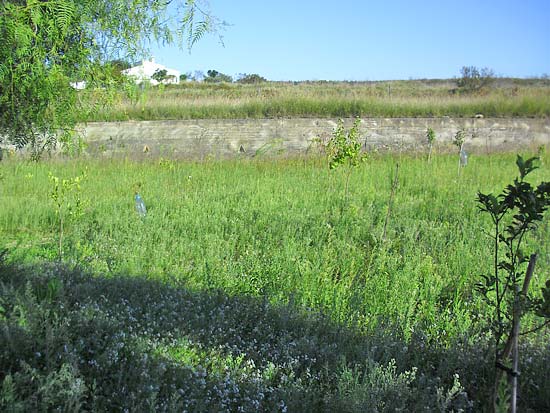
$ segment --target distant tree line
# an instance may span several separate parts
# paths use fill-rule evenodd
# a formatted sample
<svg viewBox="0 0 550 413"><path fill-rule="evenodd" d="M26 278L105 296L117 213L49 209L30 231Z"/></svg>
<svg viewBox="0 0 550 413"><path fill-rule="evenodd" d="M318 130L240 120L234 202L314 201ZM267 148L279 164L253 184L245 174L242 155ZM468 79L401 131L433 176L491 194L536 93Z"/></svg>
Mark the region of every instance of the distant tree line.
<svg viewBox="0 0 550 413"><path fill-rule="evenodd" d="M236 79L229 75L223 73L216 70L208 70L205 77L200 71L195 73L195 77L190 77L189 75L185 75L185 79L179 79L184 80L190 79L194 80L199 81L201 80L208 83L221 83L223 82L230 83L234 82L244 84L255 84L265 82L268 80L258 74L251 74L241 73L237 75Z"/></svg>
<svg viewBox="0 0 550 413"><path fill-rule="evenodd" d="M207 83L221 83L223 82L230 83L234 82L242 84L257 84L267 82L266 78L257 74L240 73L234 78L231 76L213 69L206 71L206 76L203 71L198 70L194 72L188 72L180 75L179 80L182 81L203 81ZM123 76L122 71L140 63L134 64L124 60L117 59L108 62L105 66L110 68L113 77L119 78ZM160 82L169 78L166 70L162 70L158 69L153 75L152 78Z"/></svg>

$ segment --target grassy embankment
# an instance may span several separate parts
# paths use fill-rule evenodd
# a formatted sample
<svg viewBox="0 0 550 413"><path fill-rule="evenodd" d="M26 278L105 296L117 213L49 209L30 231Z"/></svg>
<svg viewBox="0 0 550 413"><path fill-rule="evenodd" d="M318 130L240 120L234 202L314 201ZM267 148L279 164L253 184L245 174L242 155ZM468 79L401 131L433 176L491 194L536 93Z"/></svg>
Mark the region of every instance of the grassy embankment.
<svg viewBox="0 0 550 413"><path fill-rule="evenodd" d="M492 87L476 94L459 93L453 80L420 80L377 82L271 82L254 85L190 83L141 91L136 88L131 93L132 99L123 93L116 95L112 106L107 108L95 107L91 111L82 111L82 120L94 121L150 120L173 119L227 119L293 117L436 117L440 116L469 117L481 114L487 117L550 117L550 81L543 79L530 80L522 79L499 79ZM94 102L93 91L82 92L82 99L87 102Z"/></svg>
<svg viewBox="0 0 550 413"><path fill-rule="evenodd" d="M484 308L473 288L479 274L491 271L489 221L476 210L476 190L499 192L517 173L512 155L473 157L458 177L455 156L436 156L429 165L424 158L375 156L351 174L349 199L344 200L342 171L329 172L324 162L315 160L190 162L93 161L25 163L11 161L0 163L0 244L10 249L9 262L28 266L0 268L2 344L0 354L4 398L17 407L47 409L60 404L103 410L149 406L154 410L233 411L240 405L246 411L305 411L432 410L486 408L491 381L491 350L483 320ZM531 340L523 339L520 406L540 411L547 409L550 384L546 370L550 356L547 329ZM58 248L58 220L51 200L48 173L67 179L87 172L78 195L84 202L84 215L65 222L63 254L70 271L53 267L29 271L30 264L56 260ZM550 277L549 229L547 224L528 245L542 250L533 291ZM389 222L387 240L381 238L387 212L391 177L396 162L400 162L399 184ZM133 192L138 186L150 211L142 220L133 209ZM532 183L550 179L548 155L541 169L532 174Z"/></svg>

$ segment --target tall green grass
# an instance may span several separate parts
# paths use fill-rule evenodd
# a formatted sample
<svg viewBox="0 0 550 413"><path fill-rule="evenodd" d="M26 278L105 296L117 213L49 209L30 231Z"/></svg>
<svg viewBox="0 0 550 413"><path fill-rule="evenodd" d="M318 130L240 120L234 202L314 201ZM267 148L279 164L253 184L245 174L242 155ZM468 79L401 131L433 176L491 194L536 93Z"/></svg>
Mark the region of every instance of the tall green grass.
<svg viewBox="0 0 550 413"><path fill-rule="evenodd" d="M115 274L129 274L180 283L197 290L220 288L231 294L262 297L274 303L290 301L326 312L336 321L369 329L385 318L399 323L405 332L412 332L419 323L431 325L431 334L450 336L467 330L479 308L473 287L479 273L490 270L489 221L477 212L476 191L498 191L517 174L512 155L492 155L471 158L468 166L457 176L455 156L438 156L428 164L424 158L388 156L374 157L351 174L348 201L344 200L342 171L329 171L323 160L233 161L195 163L162 160L141 163L132 161L80 161L33 163L2 162L0 242L12 249L16 257L28 260L52 259L56 257L57 219L49 194L48 172L63 177L73 177L87 171L87 178L82 185L81 196L87 203L84 216L65 226L65 258L98 272ZM400 165L399 184L390 219L387 240L381 238L389 198L391 174L397 161ZM148 216L141 220L133 209L133 194L138 187L148 207ZM533 176L537 181L550 179L548 160ZM541 277L549 277L548 267L541 266Z"/></svg>
<svg viewBox="0 0 550 413"><path fill-rule="evenodd" d="M507 82L475 95L457 93L451 81L393 81L389 82L341 82L291 83L274 82L256 85L190 83L170 87L135 89L129 96L122 92L114 95L112 105L103 107L94 104L97 100L97 91L85 91L80 93L84 106L81 117L81 121L108 121L215 118L221 119L236 118L311 117L434 117L441 116L472 117L477 114L494 117L514 116L519 117L550 117L550 86L542 81L535 85Z"/></svg>
<svg viewBox="0 0 550 413"><path fill-rule="evenodd" d="M352 171L348 196L344 195L345 170L330 171L324 159L250 160L196 162L112 160L81 160L34 163L11 160L0 162L0 249L8 248L8 263L0 255L0 410L23 411L77 410L96 411L247 411L484 411L490 408L493 368L491 342L487 334L485 310L473 289L480 274L490 271L490 221L476 210L476 191L498 192L517 175L512 154L473 156L458 176L455 156L433 156L430 163L423 157L372 154L366 163ZM547 412L550 383L546 370L549 354L548 329L521 341L521 409ZM84 202L85 215L65 223L64 262L58 265L58 220L52 200L50 174L66 179L86 174L78 195ZM550 277L550 228L547 221L525 247L541 251L532 292ZM385 241L382 235L396 162L400 165L399 179ZM550 157L546 154L541 168L529 178L534 182L550 179ZM133 195L139 189L149 211L144 219L135 212Z"/></svg>

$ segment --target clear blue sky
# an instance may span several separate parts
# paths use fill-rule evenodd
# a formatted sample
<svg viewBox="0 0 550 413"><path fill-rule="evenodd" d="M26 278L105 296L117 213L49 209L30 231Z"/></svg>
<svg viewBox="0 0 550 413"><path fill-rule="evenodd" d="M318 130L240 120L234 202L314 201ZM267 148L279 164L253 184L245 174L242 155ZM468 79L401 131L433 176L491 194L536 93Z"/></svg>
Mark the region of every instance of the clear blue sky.
<svg viewBox="0 0 550 413"><path fill-rule="evenodd" d="M195 45L190 54L175 47L153 47L152 52L158 62L182 72L213 69L233 76L238 73L257 73L271 80L377 80L423 78L450 78L458 76L461 66L489 67L499 76L528 77L550 74L550 0L510 0L415 1L397 0L375 1L282 0L274 1L232 0L210 0L210 7L214 15L230 24L223 33L224 47L215 36L205 37Z"/></svg>

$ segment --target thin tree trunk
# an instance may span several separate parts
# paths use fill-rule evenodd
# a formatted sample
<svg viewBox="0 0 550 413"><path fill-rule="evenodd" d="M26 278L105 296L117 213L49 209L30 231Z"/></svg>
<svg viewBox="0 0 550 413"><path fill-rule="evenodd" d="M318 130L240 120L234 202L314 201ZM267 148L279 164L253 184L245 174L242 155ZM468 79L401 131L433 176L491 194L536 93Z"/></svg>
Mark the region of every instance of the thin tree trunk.
<svg viewBox="0 0 550 413"><path fill-rule="evenodd" d="M515 413L517 397L517 382L519 359L519 353L518 346L520 327L521 311L520 294L516 293L516 298L514 302L513 324L512 329L509 335L503 351L496 361L497 362L495 379L494 396L494 406L496 410L498 395L498 386L505 370L511 376L512 386L511 409ZM531 254L521 293L522 296L526 296L528 292L530 282L533 275L537 259L537 254ZM514 350L512 368L507 370L503 365L510 357L512 350Z"/></svg>
<svg viewBox="0 0 550 413"><path fill-rule="evenodd" d="M458 175L460 178L461 164L461 153L463 149L463 144L461 144L459 149L458 166Z"/></svg>
<svg viewBox="0 0 550 413"><path fill-rule="evenodd" d="M58 247L59 251L59 261L62 261L63 251L63 230L64 232L63 225L63 216L64 215L60 214L60 218L59 235L59 243Z"/></svg>
<svg viewBox="0 0 550 413"><path fill-rule="evenodd" d="M390 195L387 212L384 225L383 231L382 240L386 240L387 229L387 225L388 225L391 213L394 195L398 185L398 181L399 163L396 164L395 176L392 182Z"/></svg>
<svg viewBox="0 0 550 413"><path fill-rule="evenodd" d="M519 355L518 342L520 325L521 311L521 306L519 294L519 288L517 284L515 287L514 313L513 320L513 335L512 372L512 380L511 403L511 413L516 413L517 402L518 370L518 364Z"/></svg>

